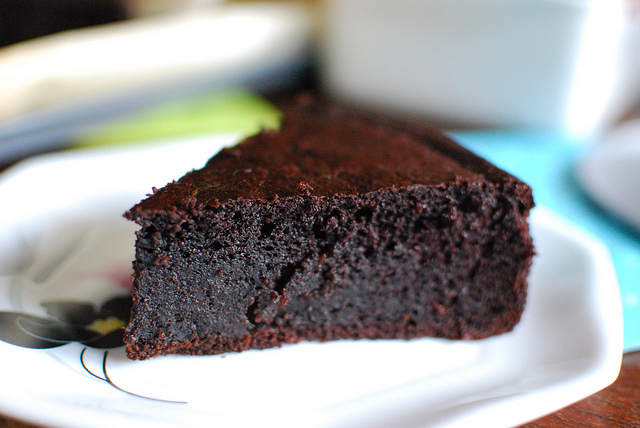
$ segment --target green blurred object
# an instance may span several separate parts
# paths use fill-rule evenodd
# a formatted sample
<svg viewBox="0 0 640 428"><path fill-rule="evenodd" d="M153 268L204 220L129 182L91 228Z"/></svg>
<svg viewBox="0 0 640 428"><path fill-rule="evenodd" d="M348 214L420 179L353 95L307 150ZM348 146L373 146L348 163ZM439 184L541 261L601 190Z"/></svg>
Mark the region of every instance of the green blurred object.
<svg viewBox="0 0 640 428"><path fill-rule="evenodd" d="M276 129L280 122L280 111L264 99L246 90L236 89L202 96L176 100L162 104L114 122L94 127L77 138L72 145L73 148L144 142L156 142L169 139L224 133L239 133L247 136L258 132L262 129Z"/></svg>

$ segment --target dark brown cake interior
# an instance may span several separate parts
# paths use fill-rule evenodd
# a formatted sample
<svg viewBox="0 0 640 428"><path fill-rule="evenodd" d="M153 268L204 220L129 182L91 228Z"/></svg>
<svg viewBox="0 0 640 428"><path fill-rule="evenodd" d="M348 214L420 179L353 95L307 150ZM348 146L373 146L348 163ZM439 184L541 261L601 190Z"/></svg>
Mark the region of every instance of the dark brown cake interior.
<svg viewBox="0 0 640 428"><path fill-rule="evenodd" d="M519 320L526 300L526 278L533 253L526 217L533 204L530 187L428 128L407 130L398 124L387 124L302 98L294 110L286 111L280 131L266 131L216 155L202 170L190 172L132 208L126 215L142 225L137 242L132 318L125 335L129 357L141 359L168 353L207 354L269 347L306 340L328 340L350 338L409 338L429 336L475 340L511 330Z"/></svg>

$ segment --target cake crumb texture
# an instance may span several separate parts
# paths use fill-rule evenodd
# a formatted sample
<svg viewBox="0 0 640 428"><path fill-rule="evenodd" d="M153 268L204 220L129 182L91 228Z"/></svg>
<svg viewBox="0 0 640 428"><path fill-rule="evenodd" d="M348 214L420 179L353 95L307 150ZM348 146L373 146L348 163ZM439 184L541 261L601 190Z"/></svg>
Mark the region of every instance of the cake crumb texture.
<svg viewBox="0 0 640 428"><path fill-rule="evenodd" d="M202 170L192 171L148 197L124 215L142 226L137 235L132 314L124 335L129 358L141 359L168 354L214 354L275 347L305 340L324 341L343 339L410 339L427 336L454 339L479 339L511 331L520 319L526 302L527 276L534 252L526 218L534 204L530 187L468 151L440 133L425 127L411 127L366 116L304 97L285 111L280 130L264 131L214 156Z"/></svg>

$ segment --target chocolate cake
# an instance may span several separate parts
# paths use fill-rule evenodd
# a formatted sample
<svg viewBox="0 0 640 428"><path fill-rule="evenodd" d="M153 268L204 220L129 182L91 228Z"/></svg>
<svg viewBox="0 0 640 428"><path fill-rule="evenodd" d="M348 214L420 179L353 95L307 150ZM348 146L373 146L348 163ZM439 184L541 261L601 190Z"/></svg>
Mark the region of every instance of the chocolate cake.
<svg viewBox="0 0 640 428"><path fill-rule="evenodd" d="M129 358L142 359L165 354L210 354L268 348L305 340L324 341L339 339L409 339L427 336L455 339L477 339L508 332L518 323L524 308L527 289L526 277L534 254L526 217L534 204L529 186L470 152L439 132L382 121L302 97L285 111L280 130L266 130L212 157L203 169L192 171L135 205L125 216L142 226L137 235L132 314L124 335Z"/></svg>

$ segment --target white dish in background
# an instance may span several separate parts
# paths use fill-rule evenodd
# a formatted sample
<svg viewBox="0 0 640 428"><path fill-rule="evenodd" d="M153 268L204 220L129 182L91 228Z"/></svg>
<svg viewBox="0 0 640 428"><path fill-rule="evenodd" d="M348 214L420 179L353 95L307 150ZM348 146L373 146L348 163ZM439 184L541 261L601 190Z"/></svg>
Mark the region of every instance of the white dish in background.
<svg viewBox="0 0 640 428"><path fill-rule="evenodd" d="M640 119L635 119L619 125L603 137L601 141L585 156L576 163L576 171L577 177L584 189L592 198L605 208L640 231Z"/></svg>
<svg viewBox="0 0 640 428"><path fill-rule="evenodd" d="M538 253L530 279L530 296L522 321L512 333L476 342L425 339L410 341L346 341L322 344L306 343L276 349L206 357L168 356L140 362L127 361L122 347L105 351L90 348L82 355L87 368L81 366L82 345L74 342L54 349L32 349L0 342L0 413L41 425L73 427L151 426L155 427L216 426L291 426L356 427L389 426L484 426L503 427L521 424L570 404L607 386L619 373L622 351L622 318L619 292L611 261L602 244L546 212L537 210L532 216L532 229ZM199 167L224 144L232 143L235 137L215 138L154 147L81 151L35 158L0 175L0 198L6 206L0 213L0 253L11 256L0 259L0 315L13 311L42 315L41 301L53 297L68 301L80 290L84 299L98 304L119 289L115 278L129 272L133 249L133 228L120 214L150 191L152 186L160 186L193 167ZM121 389L150 398L134 397L105 382L105 375ZM101 366L106 357L106 374Z"/></svg>
<svg viewBox="0 0 640 428"><path fill-rule="evenodd" d="M272 91L299 83L300 75L307 67L312 22L309 11L303 4L261 3L257 4L223 4L189 8L179 13L170 13L64 32L19 43L0 49L0 128L0 162L5 163L48 148L60 147L91 125L116 119L127 113L134 112L167 101L238 86L263 91Z"/></svg>
<svg viewBox="0 0 640 428"><path fill-rule="evenodd" d="M587 135L611 123L640 100L640 15L627 0L429 0L326 0L320 74L329 93L345 102L428 119L452 127L474 127L478 126L559 130L581 136Z"/></svg>

